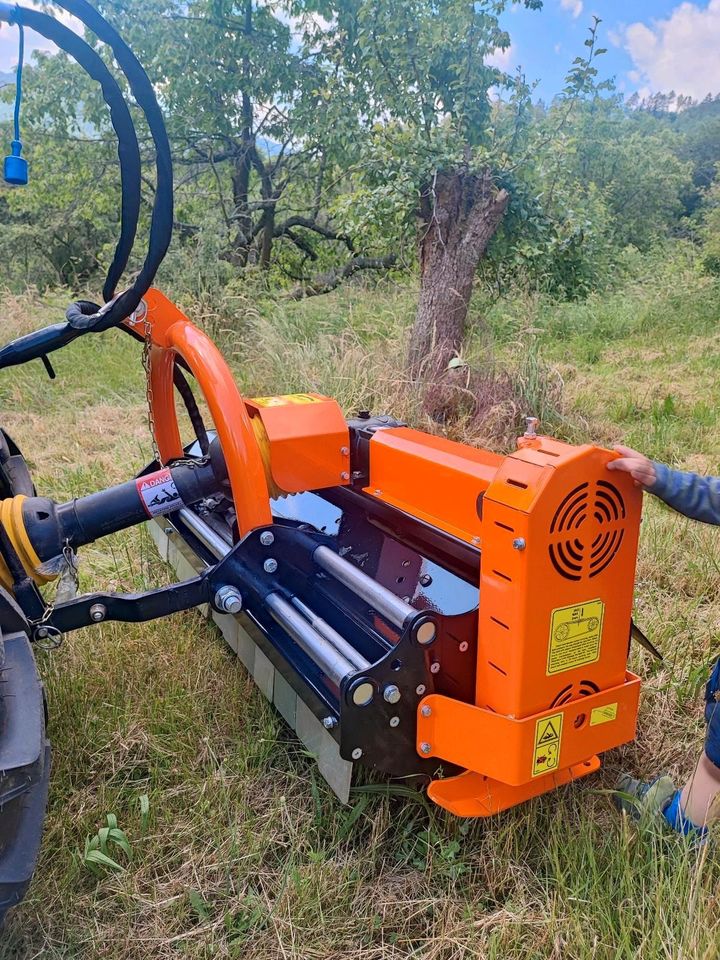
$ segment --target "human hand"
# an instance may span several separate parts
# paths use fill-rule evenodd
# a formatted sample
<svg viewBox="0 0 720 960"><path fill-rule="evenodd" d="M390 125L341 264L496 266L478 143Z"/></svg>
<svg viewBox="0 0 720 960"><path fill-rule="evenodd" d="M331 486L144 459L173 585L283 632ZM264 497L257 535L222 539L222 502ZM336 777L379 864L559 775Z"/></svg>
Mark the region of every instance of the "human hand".
<svg viewBox="0 0 720 960"><path fill-rule="evenodd" d="M656 473L654 465L651 460L641 453L631 448L621 445L615 445L614 450L621 456L617 459L610 461L607 466L608 470L617 470L630 473L636 485L648 489L654 485L656 478Z"/></svg>

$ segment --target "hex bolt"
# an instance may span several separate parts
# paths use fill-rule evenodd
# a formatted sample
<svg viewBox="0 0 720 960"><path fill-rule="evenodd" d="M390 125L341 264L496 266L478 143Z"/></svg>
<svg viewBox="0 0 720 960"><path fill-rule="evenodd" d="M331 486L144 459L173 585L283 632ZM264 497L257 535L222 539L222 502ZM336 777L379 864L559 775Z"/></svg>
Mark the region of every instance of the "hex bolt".
<svg viewBox="0 0 720 960"><path fill-rule="evenodd" d="M401 698L401 693L396 684L390 684L384 688L383 697L385 701L391 704L396 704Z"/></svg>
<svg viewBox="0 0 720 960"><path fill-rule="evenodd" d="M100 603L96 603L91 606L89 613L91 621L98 623L104 620L107 613L107 610L104 604Z"/></svg>
<svg viewBox="0 0 720 960"><path fill-rule="evenodd" d="M263 568L266 573L271 574L275 573L277 571L278 565L277 561L273 558L269 558L264 561Z"/></svg>
<svg viewBox="0 0 720 960"><path fill-rule="evenodd" d="M242 597L239 591L230 585L226 585L219 588L214 598L215 606L222 612L235 615L242 611L243 603Z"/></svg>
<svg viewBox="0 0 720 960"><path fill-rule="evenodd" d="M513 549L520 551L525 550L526 546L526 540L521 537L514 539L512 543Z"/></svg>
<svg viewBox="0 0 720 960"><path fill-rule="evenodd" d="M270 531L263 531L260 536L260 541L261 545L266 546L271 546L275 541L274 534Z"/></svg>
<svg viewBox="0 0 720 960"><path fill-rule="evenodd" d="M358 748L353 749L351 756L353 760L359 760L362 756L362 749L358 747Z"/></svg>
<svg viewBox="0 0 720 960"><path fill-rule="evenodd" d="M328 730L334 729L337 725L337 719L332 716L325 716L322 721L324 728Z"/></svg>
<svg viewBox="0 0 720 960"><path fill-rule="evenodd" d="M431 744L427 742L423 742L420 746L421 753L428 755L431 751Z"/></svg>
<svg viewBox="0 0 720 960"><path fill-rule="evenodd" d="M421 707L421 715L424 717L430 717L432 712L430 707L426 705L425 705Z"/></svg>
<svg viewBox="0 0 720 960"><path fill-rule="evenodd" d="M416 691L415 691L418 696L422 696L426 691L426 687L424 684L420 684L416 687Z"/></svg>
<svg viewBox="0 0 720 960"><path fill-rule="evenodd" d="M440 664L437 660L431 664L430 669L431 674L435 674L439 673L440 669Z"/></svg>
<svg viewBox="0 0 720 960"><path fill-rule="evenodd" d="M398 726L400 722L400 718L397 716L393 716L392 718L391 716L389 723L390 727L394 728Z"/></svg>

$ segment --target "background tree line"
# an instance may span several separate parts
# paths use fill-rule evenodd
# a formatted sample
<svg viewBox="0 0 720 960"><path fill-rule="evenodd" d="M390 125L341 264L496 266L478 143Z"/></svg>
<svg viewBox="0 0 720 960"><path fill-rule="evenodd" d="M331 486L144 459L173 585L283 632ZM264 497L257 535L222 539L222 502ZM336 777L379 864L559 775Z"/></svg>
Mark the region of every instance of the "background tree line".
<svg viewBox="0 0 720 960"><path fill-rule="evenodd" d="M238 0L104 0L97 5L124 33L155 83L166 115L176 163L176 240L166 269L196 297L234 289L295 298L325 293L359 275L420 274L419 305L408 356L411 372L440 375L462 347L470 295L477 282L498 294L518 285L575 300L613 284L653 247L678 240L697 244L708 271L720 272L720 97L695 103L672 92L626 102L603 80L597 23L569 70L564 91L550 104L535 101L524 78L494 67L493 54L511 43L499 20L510 0L441 0ZM26 76L23 119L32 175L31 187L0 194L0 241L6 284L91 287L111 255L119 224L118 175L114 139L99 92L65 55L37 54ZM154 184L145 178L144 211L149 217ZM540 0L521 0L542 16Z"/></svg>

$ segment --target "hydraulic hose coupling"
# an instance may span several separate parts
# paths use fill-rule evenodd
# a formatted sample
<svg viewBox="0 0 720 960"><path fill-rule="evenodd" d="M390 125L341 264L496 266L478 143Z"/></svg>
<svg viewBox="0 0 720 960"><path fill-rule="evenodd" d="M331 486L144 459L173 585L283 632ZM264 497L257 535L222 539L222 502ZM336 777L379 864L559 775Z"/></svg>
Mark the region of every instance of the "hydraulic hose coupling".
<svg viewBox="0 0 720 960"><path fill-rule="evenodd" d="M0 501L0 522L4 528L17 555L27 575L39 585L47 583L54 579L58 574L41 572L42 562L35 551L26 530L23 512L24 503L28 498L22 495ZM0 555L0 584L7 589L12 589L13 579L4 560Z"/></svg>
<svg viewBox="0 0 720 960"><path fill-rule="evenodd" d="M28 184L28 162L22 155L22 143L18 140L13 140L11 144L11 154L6 156L4 160L3 175L5 182L10 185L17 186L23 186Z"/></svg>

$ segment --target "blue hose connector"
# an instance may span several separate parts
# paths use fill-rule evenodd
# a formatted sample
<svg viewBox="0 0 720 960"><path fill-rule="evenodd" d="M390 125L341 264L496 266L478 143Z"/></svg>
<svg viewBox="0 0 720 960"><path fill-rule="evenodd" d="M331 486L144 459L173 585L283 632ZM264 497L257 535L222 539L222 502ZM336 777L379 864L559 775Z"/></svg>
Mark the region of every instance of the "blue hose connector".
<svg viewBox="0 0 720 960"><path fill-rule="evenodd" d="M11 144L12 153L4 158L4 181L10 185L23 186L28 184L28 162L22 155L22 143L18 140L13 140Z"/></svg>

